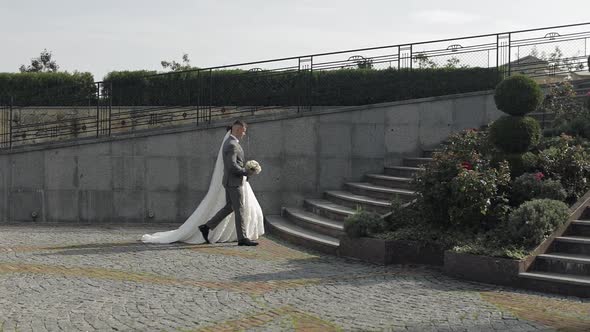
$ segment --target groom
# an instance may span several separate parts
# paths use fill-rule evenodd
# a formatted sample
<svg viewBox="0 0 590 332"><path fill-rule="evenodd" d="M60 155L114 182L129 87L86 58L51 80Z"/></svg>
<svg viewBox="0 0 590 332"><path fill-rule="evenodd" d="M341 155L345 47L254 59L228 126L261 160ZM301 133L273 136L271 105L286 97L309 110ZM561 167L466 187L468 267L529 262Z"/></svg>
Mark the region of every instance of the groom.
<svg viewBox="0 0 590 332"><path fill-rule="evenodd" d="M206 242L209 243L208 236L210 230L214 228L233 211L235 214L235 222L239 246L256 246L258 243L247 238L243 219L244 207L242 201L243 193L243 176L252 176L252 173L244 168L244 153L239 143L239 139L243 138L246 134L247 126L245 122L238 120L233 123L231 130L231 134L224 143L222 150L224 167L224 171L222 183L226 191L226 205L220 210L205 224L198 226Z"/></svg>

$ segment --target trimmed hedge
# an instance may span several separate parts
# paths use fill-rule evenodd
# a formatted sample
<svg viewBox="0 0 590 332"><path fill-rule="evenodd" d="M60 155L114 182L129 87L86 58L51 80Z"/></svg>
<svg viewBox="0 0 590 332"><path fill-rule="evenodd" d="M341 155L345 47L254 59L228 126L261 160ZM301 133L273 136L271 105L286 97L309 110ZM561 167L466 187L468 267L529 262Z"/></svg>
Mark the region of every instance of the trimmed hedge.
<svg viewBox="0 0 590 332"><path fill-rule="evenodd" d="M493 89L502 79L495 68L472 68L446 69L430 69L402 70L344 69L328 71L302 72L252 72L240 70L226 70L177 73L162 75L147 71L111 72L105 78L105 82L113 85L113 105L151 105L156 106L179 105L205 105L220 106L229 105L252 106L289 106L310 104L316 106L340 106L369 104Z"/></svg>
<svg viewBox="0 0 590 332"><path fill-rule="evenodd" d="M112 104L118 106L172 106L181 105L246 106L294 106L299 105L332 106L361 105L494 89L501 79L496 68L445 68L405 70L344 69L327 71L303 72L276 72L233 70L200 71L158 74L154 71L129 71L111 72L105 77L104 84L113 87ZM63 106L95 103L93 79L91 73L0 73L0 96L13 96L15 105L22 106Z"/></svg>
<svg viewBox="0 0 590 332"><path fill-rule="evenodd" d="M56 73L0 73L0 96L4 99L13 98L13 104L17 106L55 106L84 105L95 100L95 89L94 79L91 73L83 73L77 72L73 73L61 72Z"/></svg>

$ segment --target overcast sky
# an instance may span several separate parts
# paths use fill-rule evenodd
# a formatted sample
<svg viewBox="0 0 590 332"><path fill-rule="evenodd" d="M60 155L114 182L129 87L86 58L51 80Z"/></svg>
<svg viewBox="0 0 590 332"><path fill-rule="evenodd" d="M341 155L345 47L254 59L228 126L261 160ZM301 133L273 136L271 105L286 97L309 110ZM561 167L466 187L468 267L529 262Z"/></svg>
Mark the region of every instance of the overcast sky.
<svg viewBox="0 0 590 332"><path fill-rule="evenodd" d="M91 72L98 81L109 71L142 69L161 70L160 60L173 60L180 61L183 53L188 53L193 66L204 67L315 53L500 32L590 21L590 0L565 1L525 0L470 1L316 0L241 0L103 0L99 1L71 0L38 1L24 0L0 0L0 72L17 72L20 65L27 64L45 48L51 51L61 70Z"/></svg>

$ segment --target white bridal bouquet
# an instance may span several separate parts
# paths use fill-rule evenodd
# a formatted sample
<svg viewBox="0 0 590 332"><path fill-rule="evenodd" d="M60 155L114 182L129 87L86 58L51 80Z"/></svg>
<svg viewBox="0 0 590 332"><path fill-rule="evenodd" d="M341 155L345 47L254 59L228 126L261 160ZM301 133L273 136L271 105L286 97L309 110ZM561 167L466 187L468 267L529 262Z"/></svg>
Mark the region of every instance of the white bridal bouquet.
<svg viewBox="0 0 590 332"><path fill-rule="evenodd" d="M257 161L253 160L250 160L246 162L245 167L250 173L255 174L259 174L261 171L261 167L259 163Z"/></svg>

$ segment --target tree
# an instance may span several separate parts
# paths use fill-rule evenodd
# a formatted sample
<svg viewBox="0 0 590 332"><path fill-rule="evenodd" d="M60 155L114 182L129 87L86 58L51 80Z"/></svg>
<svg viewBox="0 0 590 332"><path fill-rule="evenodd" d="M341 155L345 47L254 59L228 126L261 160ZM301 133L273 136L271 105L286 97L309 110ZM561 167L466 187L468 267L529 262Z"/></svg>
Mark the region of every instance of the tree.
<svg viewBox="0 0 590 332"><path fill-rule="evenodd" d="M461 60L454 56L448 59L447 58L447 62L444 67L447 68L457 68L457 65L459 65L460 61ZM465 68L467 66L463 65L462 64L461 68Z"/></svg>
<svg viewBox="0 0 590 332"><path fill-rule="evenodd" d="M373 60L368 58L366 58L357 62L358 69L372 69L373 67Z"/></svg>
<svg viewBox="0 0 590 332"><path fill-rule="evenodd" d="M536 46L533 46L533 47L530 53L530 56L537 58L540 58L540 55L538 50Z"/></svg>
<svg viewBox="0 0 590 332"><path fill-rule="evenodd" d="M31 65L26 68L24 64L19 68L20 72L57 72L59 68L54 59L52 61L52 53L44 49L41 53L39 57L31 59Z"/></svg>
<svg viewBox="0 0 590 332"><path fill-rule="evenodd" d="M418 52L414 57L414 62L418 64L418 68L421 69L429 68L433 69L438 67L438 65L432 60L423 52Z"/></svg>
<svg viewBox="0 0 590 332"><path fill-rule="evenodd" d="M170 68L171 71L181 71L194 69L190 66L190 61L188 55L189 54L184 53L182 59L182 64L177 62L173 60L171 62L165 61L166 60L161 61L161 64L164 69Z"/></svg>
<svg viewBox="0 0 590 332"><path fill-rule="evenodd" d="M576 71L580 71L584 69L584 64L581 60L578 64L577 62L579 58L580 50L572 57L565 57L564 59L563 53L559 47L560 46L555 46L555 50L549 55L548 59L541 57L549 62L548 66L550 70L554 72L563 71L572 72Z"/></svg>

